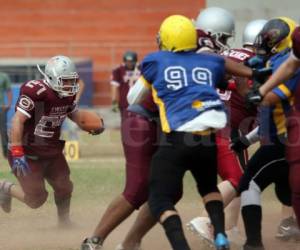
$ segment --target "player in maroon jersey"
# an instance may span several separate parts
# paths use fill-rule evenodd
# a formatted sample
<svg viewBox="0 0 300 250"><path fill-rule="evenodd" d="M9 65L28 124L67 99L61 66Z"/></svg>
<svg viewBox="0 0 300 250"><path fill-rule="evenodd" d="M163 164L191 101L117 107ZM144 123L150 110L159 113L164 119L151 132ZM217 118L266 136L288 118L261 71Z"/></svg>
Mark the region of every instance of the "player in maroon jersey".
<svg viewBox="0 0 300 250"><path fill-rule="evenodd" d="M44 80L33 80L25 83L21 86L20 93L16 106L16 112L12 120L12 125L10 133L10 140L8 160L12 170L20 185L17 185L7 181L0 181L0 203L4 211L10 212L11 208L11 198L14 197L32 208L38 208L47 200L48 193L45 187L46 180L54 190L54 197L57 208L59 226L66 226L71 225L69 215L71 197L73 186L69 176L70 172L69 167L62 152L64 147L64 141L59 140L61 126L64 120L67 116L78 124L80 120L80 110L77 109L74 102L76 93L78 92L78 75L74 64L71 59L65 56L55 56L48 61L45 68L45 72L38 68L44 76ZM97 135L102 131L89 131ZM101 123L98 127L102 127Z"/></svg>
<svg viewBox="0 0 300 250"><path fill-rule="evenodd" d="M126 97L130 87L133 85L138 78L140 74L139 66L137 61L138 59L137 53L133 51L126 51L123 56L123 63L112 71L111 80L110 84L111 84L112 109L115 113L120 109L121 118L126 118L126 111L128 104Z"/></svg>
<svg viewBox="0 0 300 250"><path fill-rule="evenodd" d="M126 163L126 175L125 186L123 192L115 198L108 206L93 233L92 237L86 238L82 244L81 248L85 250L95 249L99 248L103 245L104 241L112 231L130 215L144 204L148 197L148 180L150 169L150 164L152 156L156 150L158 145L159 131L159 126L157 126L158 114L157 108L153 101L151 94L140 105L133 105L128 107L127 96L128 90L135 82L140 74L139 68L137 62L137 53L128 50L123 57L124 64L113 70L111 83L112 87L112 94L113 110L116 111L116 104L121 114L121 131L123 147ZM155 224L155 220L151 216L148 206L144 205L140 210L140 216L143 217L143 222L140 230L145 230Z"/></svg>
<svg viewBox="0 0 300 250"><path fill-rule="evenodd" d="M292 192L292 205L296 215L298 226L300 226L300 159L299 155L300 149L299 137L300 125L299 119L300 115L300 106L299 102L300 98L300 83L294 93L294 108L291 113L287 122L288 134L288 142L286 146L286 157L290 166L290 174L289 179L290 185ZM297 72L300 68L300 27L297 27L294 31L292 35L292 50L290 55L287 59L266 82L266 83L261 86L258 91L255 91L251 98L256 99L256 102L261 101L265 95L275 87L285 81L294 76L295 72Z"/></svg>
<svg viewBox="0 0 300 250"><path fill-rule="evenodd" d="M217 133L216 139L218 150L218 173L223 181L218 185L224 201L224 205L229 205L225 212L227 217L226 224L227 233L231 241L241 242L241 238L237 230L237 225L240 203L240 198L233 199L236 197L238 184L242 174L241 166L245 163L244 157L240 157L238 161L234 153L230 148L231 129L236 129L238 132L242 126L248 128L255 117L256 110L245 110L243 97L237 91L235 87L234 81L246 82L238 85L245 86L247 79L237 77L230 80L229 88L232 90L219 91L220 98L226 103L229 110L229 123L227 127ZM246 28L244 33L242 49L228 49L227 40L234 34L234 21L232 15L224 9L214 8L207 8L197 16L196 25L198 29L200 51L212 51L216 53L220 53L229 58L237 62L243 62L253 56L253 47L254 39L266 21L255 20L255 23L250 22ZM189 228L198 234L203 238L212 242L211 235L208 226L210 222L207 217L195 217L188 225ZM220 16L218 20L212 17L217 15Z"/></svg>

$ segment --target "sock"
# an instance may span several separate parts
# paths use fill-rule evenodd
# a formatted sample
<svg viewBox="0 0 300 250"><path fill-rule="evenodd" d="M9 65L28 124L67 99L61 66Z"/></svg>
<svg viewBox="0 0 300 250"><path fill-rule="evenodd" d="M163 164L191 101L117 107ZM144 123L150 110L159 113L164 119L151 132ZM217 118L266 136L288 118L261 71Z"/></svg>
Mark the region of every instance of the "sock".
<svg viewBox="0 0 300 250"><path fill-rule="evenodd" d="M59 222L64 223L68 223L70 220L70 207L71 197L63 199L58 199L60 198L55 197L55 202L57 207L57 211Z"/></svg>
<svg viewBox="0 0 300 250"><path fill-rule="evenodd" d="M212 224L214 228L214 239L218 233L221 233L225 235L225 218L223 208L223 202L218 200L214 200L207 202L205 205L206 210L210 218Z"/></svg>
<svg viewBox="0 0 300 250"><path fill-rule="evenodd" d="M171 244L172 248L175 250L190 250L190 248L185 238L184 233L182 228L182 224L179 216L177 215L173 215L169 217L162 223L162 224L168 239Z"/></svg>
<svg viewBox="0 0 300 250"><path fill-rule="evenodd" d="M261 228L262 212L261 206L255 205L248 205L243 207L242 208L242 215L244 223L245 230L247 238L246 244L252 246L262 246Z"/></svg>

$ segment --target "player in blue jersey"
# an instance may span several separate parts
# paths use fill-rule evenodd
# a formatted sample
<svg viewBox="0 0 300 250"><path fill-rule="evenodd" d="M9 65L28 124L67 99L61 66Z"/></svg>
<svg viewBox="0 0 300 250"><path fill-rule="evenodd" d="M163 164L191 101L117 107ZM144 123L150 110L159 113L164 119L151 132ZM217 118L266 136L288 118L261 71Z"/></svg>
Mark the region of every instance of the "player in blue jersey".
<svg viewBox="0 0 300 250"><path fill-rule="evenodd" d="M180 218L174 206L175 196L182 187L183 174L190 169L197 184L198 190L204 201L206 209L214 227L215 243L216 249L229 249L229 244L224 232L224 216L222 199L217 186L217 172L215 130L222 128L226 125L226 116L223 105L215 89L216 87L223 88L225 72L246 77L252 76L252 71L248 68L219 56L195 52L197 45L197 38L195 29L191 21L184 16L174 15L165 19L160 28L158 38L160 51L148 55L141 64L141 77L129 92L128 99L130 104L140 103L150 90L159 109L163 133L159 148L152 160L151 167L149 205L151 212L164 228L173 249L185 250L190 248L184 236Z"/></svg>
<svg viewBox="0 0 300 250"><path fill-rule="evenodd" d="M292 93L300 79L300 71L299 74L292 79L285 82L276 88L265 97L264 101L260 107L259 124L259 128L258 133L261 144L260 148L254 154L247 165L245 172L240 183L241 201L242 213L247 240L243 248L245 250L264 250L261 231L262 212L260 196L264 189L274 182L276 194L281 203L287 206L291 206L291 193L288 179L289 171L289 167L285 157L286 131L287 133L286 121L288 114L291 110L292 98ZM267 63L274 73L289 55L291 44L291 35L296 25L294 21L288 18L281 17L272 19L268 21L256 39L256 45L258 54L267 58L270 58Z"/></svg>

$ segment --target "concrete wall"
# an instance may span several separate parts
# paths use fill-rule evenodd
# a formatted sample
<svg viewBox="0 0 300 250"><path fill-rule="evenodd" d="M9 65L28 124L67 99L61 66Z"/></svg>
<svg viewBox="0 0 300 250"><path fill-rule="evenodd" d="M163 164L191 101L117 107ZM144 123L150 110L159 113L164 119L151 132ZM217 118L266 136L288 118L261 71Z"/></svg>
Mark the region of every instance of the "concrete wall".
<svg viewBox="0 0 300 250"><path fill-rule="evenodd" d="M300 0L252 0L248 1L244 0L207 0L207 7L213 7L211 6L221 7L226 9L233 13L236 19L236 35L235 40L233 46L241 46L242 33L245 26L248 22L254 19L269 19L273 17L282 16L286 16L292 18L300 24Z"/></svg>

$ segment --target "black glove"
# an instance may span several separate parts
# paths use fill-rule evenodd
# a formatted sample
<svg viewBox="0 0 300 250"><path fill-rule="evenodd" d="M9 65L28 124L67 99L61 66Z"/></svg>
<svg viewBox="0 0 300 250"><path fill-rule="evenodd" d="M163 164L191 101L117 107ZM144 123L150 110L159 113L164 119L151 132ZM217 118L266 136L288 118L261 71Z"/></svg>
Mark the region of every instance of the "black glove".
<svg viewBox="0 0 300 250"><path fill-rule="evenodd" d="M230 147L234 152L238 154L242 152L244 150L248 148L251 144L249 140L244 136L240 136L242 137L233 138L231 141Z"/></svg>
<svg viewBox="0 0 300 250"><path fill-rule="evenodd" d="M252 57L245 61L244 64L245 65L251 68L257 68L255 69L264 68L266 63L267 59L261 56L255 56L253 57Z"/></svg>
<svg viewBox="0 0 300 250"><path fill-rule="evenodd" d="M253 69L252 77L254 81L259 83L262 84L267 81L267 80L272 73L272 69L270 68L263 68L261 69Z"/></svg>
<svg viewBox="0 0 300 250"><path fill-rule="evenodd" d="M253 88L251 88L251 90L247 93L245 98L247 99L245 100L247 108L249 108L253 106L254 105L256 106L260 104L263 98L263 97L259 91L259 88L257 87Z"/></svg>

